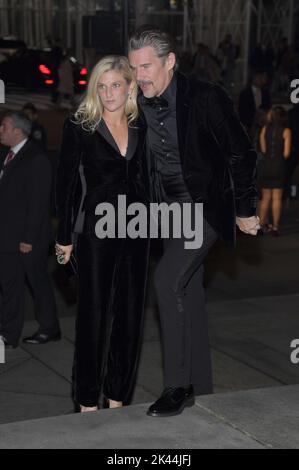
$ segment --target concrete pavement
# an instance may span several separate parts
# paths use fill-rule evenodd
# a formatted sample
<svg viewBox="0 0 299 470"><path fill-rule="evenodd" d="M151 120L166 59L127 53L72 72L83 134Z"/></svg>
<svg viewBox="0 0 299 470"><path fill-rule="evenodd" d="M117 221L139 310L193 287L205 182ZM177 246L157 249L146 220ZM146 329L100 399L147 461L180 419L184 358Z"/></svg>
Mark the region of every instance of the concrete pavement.
<svg viewBox="0 0 299 470"><path fill-rule="evenodd" d="M181 416L160 419L147 417L144 412L146 405L136 405L117 410L104 410L92 413L68 415L36 420L0 425L0 449L142 449L299 449L298 423L299 411L298 397L299 385L293 386L263 389L215 395L197 398L195 406L190 409L186 409Z"/></svg>
<svg viewBox="0 0 299 470"><path fill-rule="evenodd" d="M159 323L152 285L152 275L158 255L153 253L146 313L144 339L133 405L120 410L103 410L87 416L73 414L73 406L70 398L74 332L75 299L73 285L68 285L60 270L58 274L54 258L50 258L50 270L54 280L55 292L60 314L63 338L60 342L37 346L20 345L16 350L6 350L6 363L0 365L0 447L49 448L65 447L100 448L217 448L298 448L299 442L298 413L299 365L291 362L291 341L299 337L299 288L298 284L299 244L298 202L293 202L289 211L285 208L283 232L280 238L269 237L253 238L239 236L237 251L224 249L221 244L215 247L208 258L206 268L207 296L215 389L215 395L197 398L196 406L185 411L182 416L164 420L151 419L145 415L146 408L162 391L162 362ZM32 301L27 291L26 302L26 322L23 333L24 337L36 331Z"/></svg>
<svg viewBox="0 0 299 470"><path fill-rule="evenodd" d="M299 295L290 295L217 302L208 303L215 389L215 395L197 397L196 406L185 411L182 416L169 419L151 419L144 414L148 406L159 394L162 388L162 363L158 326L153 309L148 309L144 341L133 405L120 410L101 410L97 413L85 415L73 414L72 402L70 396L71 385L70 381L73 350L74 320L71 316L62 319L63 341L40 346L22 346L14 350L6 350L6 364L0 367L0 448L207 448L299 448L298 416L299 412L299 384L299 364L292 364L290 343L298 334ZM31 333L33 322L26 322L24 334Z"/></svg>

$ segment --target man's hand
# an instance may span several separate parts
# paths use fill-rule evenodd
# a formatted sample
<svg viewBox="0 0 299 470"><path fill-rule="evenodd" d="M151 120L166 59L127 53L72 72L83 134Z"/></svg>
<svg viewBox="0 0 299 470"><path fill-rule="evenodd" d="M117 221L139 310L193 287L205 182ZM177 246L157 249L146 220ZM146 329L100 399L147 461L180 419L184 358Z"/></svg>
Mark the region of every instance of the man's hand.
<svg viewBox="0 0 299 470"><path fill-rule="evenodd" d="M251 235L256 236L258 231L261 227L260 225L260 221L259 217L253 216L254 217L244 218L236 217L236 223L240 230L244 233Z"/></svg>
<svg viewBox="0 0 299 470"><path fill-rule="evenodd" d="M62 260L62 262L58 261L61 264L65 264L69 262L71 254L73 250L73 245L65 246L60 245L56 243L55 246L55 250L57 258Z"/></svg>
<svg viewBox="0 0 299 470"><path fill-rule="evenodd" d="M24 254L30 253L31 252L33 247L32 246L32 245L21 242L19 246L20 252Z"/></svg>

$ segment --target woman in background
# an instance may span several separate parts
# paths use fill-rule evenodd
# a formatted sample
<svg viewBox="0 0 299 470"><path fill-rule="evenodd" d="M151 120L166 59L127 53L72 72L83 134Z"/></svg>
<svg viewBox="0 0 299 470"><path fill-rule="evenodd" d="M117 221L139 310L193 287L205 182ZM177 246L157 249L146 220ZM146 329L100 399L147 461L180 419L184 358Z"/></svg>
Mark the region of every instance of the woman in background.
<svg viewBox="0 0 299 470"><path fill-rule="evenodd" d="M260 184L262 195L260 203L259 214L263 232L269 232L275 236L279 236L279 227L281 215L283 191L286 183L287 171L286 160L290 157L291 149L291 132L286 123L286 113L282 107L278 106L270 109L267 115L267 123L262 129L260 135L260 147L263 154L260 169ZM271 205L272 215L272 224L268 224L268 216Z"/></svg>

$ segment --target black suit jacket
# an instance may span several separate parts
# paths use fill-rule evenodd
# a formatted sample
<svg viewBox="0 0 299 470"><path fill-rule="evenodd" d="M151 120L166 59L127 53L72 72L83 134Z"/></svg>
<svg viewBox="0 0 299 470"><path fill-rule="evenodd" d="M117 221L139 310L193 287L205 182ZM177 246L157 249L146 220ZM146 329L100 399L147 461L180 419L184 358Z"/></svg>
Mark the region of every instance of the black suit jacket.
<svg viewBox="0 0 299 470"><path fill-rule="evenodd" d="M249 217L255 215L258 198L256 183L256 154L246 133L235 111L232 101L221 87L213 83L201 81L193 78L187 79L183 74L177 73L177 124L179 147L184 179L194 202L204 202L204 215L208 221L225 241L234 244L236 235L236 215L243 217ZM152 157L148 151L146 172L154 178L151 161ZM154 191L155 183L151 185L149 197L154 200ZM145 126L145 118L142 114Z"/></svg>
<svg viewBox="0 0 299 470"><path fill-rule="evenodd" d="M2 147L0 150L0 172L3 168L3 175L0 181L0 251L5 252L12 252L19 251L19 246L20 242L28 243L34 246L38 243L49 243L51 236L50 202L52 175L51 165L48 159L38 147L29 139L10 163L4 169L3 166L8 150L7 148Z"/></svg>
<svg viewBox="0 0 299 470"><path fill-rule="evenodd" d="M241 93L239 99L239 115L240 119L244 126L246 126L249 130L253 126L255 119L257 110L253 92L252 88L251 86L244 89ZM271 97L269 91L266 89L261 89L261 104L260 109L268 110L271 106Z"/></svg>
<svg viewBox="0 0 299 470"><path fill-rule="evenodd" d="M129 128L129 143L126 158L122 157L111 135L104 126L99 126L93 134L83 129L81 125L74 123L71 117L65 121L56 182L56 209L59 220L59 224L56 238L58 243L65 246L73 243L73 236L77 226L81 226L81 231L94 230L95 220L95 207L102 202L117 203L118 194L132 195L137 201L146 202L146 196L141 168L145 142L144 135L144 129L140 127L140 123L136 123L135 127ZM85 221L78 222L78 218L84 217ZM80 177L80 172L84 177L84 182Z"/></svg>

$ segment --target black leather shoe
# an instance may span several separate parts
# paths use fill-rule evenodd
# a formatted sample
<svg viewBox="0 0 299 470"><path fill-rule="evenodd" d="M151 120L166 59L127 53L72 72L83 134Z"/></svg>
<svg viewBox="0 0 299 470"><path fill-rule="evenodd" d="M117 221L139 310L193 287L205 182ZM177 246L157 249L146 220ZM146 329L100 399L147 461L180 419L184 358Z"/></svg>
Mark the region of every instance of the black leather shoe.
<svg viewBox="0 0 299 470"><path fill-rule="evenodd" d="M40 333L38 332L29 337L23 338L23 343L30 344L43 344L47 343L51 341L59 341L61 338L61 334L60 332L55 334L56 335L49 335L44 333Z"/></svg>
<svg viewBox="0 0 299 470"><path fill-rule="evenodd" d="M190 407L194 405L195 401L194 390L191 384L190 387L186 388L181 387L177 388L167 388L163 391L162 395L154 404L150 406L146 414L153 417L166 417L178 415L183 411L185 407Z"/></svg>

